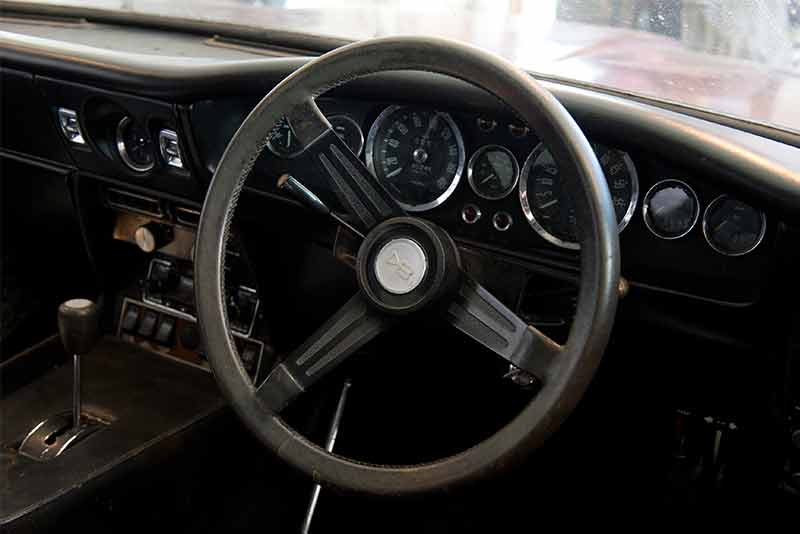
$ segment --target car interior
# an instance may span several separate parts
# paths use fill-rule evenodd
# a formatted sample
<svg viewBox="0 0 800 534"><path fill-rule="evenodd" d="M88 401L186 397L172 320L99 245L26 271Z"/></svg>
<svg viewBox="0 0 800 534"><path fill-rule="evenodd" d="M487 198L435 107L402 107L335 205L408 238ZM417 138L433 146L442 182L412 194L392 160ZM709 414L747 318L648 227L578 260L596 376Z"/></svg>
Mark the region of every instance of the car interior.
<svg viewBox="0 0 800 534"><path fill-rule="evenodd" d="M481 47L432 36L389 36L350 42L297 32L257 32L207 21L5 1L0 9L0 180L2 191L0 367L0 532L43 532L67 527L92 532L188 531L335 532L480 532L531 529L541 521L621 520L644 512L652 517L795 516L800 502L800 333L800 133L701 109L530 73Z"/></svg>

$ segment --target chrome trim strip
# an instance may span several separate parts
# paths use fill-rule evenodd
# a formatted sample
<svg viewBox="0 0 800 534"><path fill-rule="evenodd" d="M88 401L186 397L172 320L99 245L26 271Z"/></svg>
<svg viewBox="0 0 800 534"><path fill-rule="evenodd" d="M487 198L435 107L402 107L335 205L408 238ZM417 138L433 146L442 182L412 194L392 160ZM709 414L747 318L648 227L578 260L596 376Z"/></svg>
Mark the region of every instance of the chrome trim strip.
<svg viewBox="0 0 800 534"><path fill-rule="evenodd" d="M105 199L108 205L113 208L146 215L162 219L166 216L160 201L156 198L116 188L108 187L106 191ZM154 211L149 211L113 201L107 196L109 191L122 196L126 196L152 203L155 207Z"/></svg>

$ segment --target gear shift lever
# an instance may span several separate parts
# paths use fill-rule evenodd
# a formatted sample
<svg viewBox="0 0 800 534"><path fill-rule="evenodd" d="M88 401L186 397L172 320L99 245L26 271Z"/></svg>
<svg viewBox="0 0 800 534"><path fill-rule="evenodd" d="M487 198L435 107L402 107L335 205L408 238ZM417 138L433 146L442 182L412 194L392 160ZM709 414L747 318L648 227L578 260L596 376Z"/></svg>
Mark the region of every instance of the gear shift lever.
<svg viewBox="0 0 800 534"><path fill-rule="evenodd" d="M58 309L58 328L64 349L73 356L73 391L71 412L62 412L40 422L30 431L19 447L19 453L38 461L46 461L58 456L70 447L102 427L101 422L82 417L81 378L81 357L91 351L95 345L99 336L99 313L95 303L86 299L74 299L62 303Z"/></svg>
<svg viewBox="0 0 800 534"><path fill-rule="evenodd" d="M58 327L62 343L67 353L73 355L73 393L72 416L73 428L78 429L81 423L81 356L89 352L94 346L98 337L98 314L96 305L92 301L85 299L74 299L62 303L58 309Z"/></svg>

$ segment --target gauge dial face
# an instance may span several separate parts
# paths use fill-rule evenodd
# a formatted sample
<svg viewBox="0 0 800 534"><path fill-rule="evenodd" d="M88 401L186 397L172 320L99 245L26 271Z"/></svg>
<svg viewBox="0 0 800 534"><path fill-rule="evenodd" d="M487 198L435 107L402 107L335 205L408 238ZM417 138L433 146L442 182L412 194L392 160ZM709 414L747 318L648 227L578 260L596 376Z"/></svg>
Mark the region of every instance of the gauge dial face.
<svg viewBox="0 0 800 534"><path fill-rule="evenodd" d="M703 232L708 243L716 251L729 256L740 256L751 252L759 245L763 238L766 230L766 218L764 213L744 203L726 195L722 195L710 203L705 212L703 219Z"/></svg>
<svg viewBox="0 0 800 534"><path fill-rule="evenodd" d="M364 137L361 129L354 119L346 115L335 115L328 118L334 132L338 135L356 156L360 156L362 150L364 145Z"/></svg>
<svg viewBox="0 0 800 534"><path fill-rule="evenodd" d="M643 217L647 227L657 236L666 239L676 239L684 236L689 233L698 220L700 210L698 197L692 188L680 180L668 179L657 183L646 193L643 205Z"/></svg>
<svg viewBox="0 0 800 534"><path fill-rule="evenodd" d="M283 157L291 157L302 151L302 146L297 139L291 126L288 120L284 116L270 131L268 135L267 146L274 154Z"/></svg>
<svg viewBox="0 0 800 534"><path fill-rule="evenodd" d="M403 208L409 211L423 211L438 206L450 196L457 186L464 168L465 156L463 139L457 126L448 114L432 110L409 107L393 106L383 111L376 120L368 134L366 160L370 171Z"/></svg>
<svg viewBox="0 0 800 534"><path fill-rule="evenodd" d="M146 127L129 117L124 117L118 124L116 132L116 139L117 149L121 159L130 169L139 172L146 172L152 169L155 163L155 146Z"/></svg>
<svg viewBox="0 0 800 534"><path fill-rule="evenodd" d="M496 145L489 145L481 148L473 155L469 162L467 174L470 185L475 193L480 197L491 200L500 199L508 195L516 186L519 175L519 170L517 161L513 154L506 148Z"/></svg>
<svg viewBox="0 0 800 534"><path fill-rule="evenodd" d="M546 240L561 247L575 250L579 249L577 230L577 223L574 203L561 177L560 172L550 151L540 144L527 159L521 175L519 190L522 208L531 226ZM638 198L639 188L638 178L634 164L626 152L596 144L592 144L604 173L611 195L620 233L625 228L633 215Z"/></svg>

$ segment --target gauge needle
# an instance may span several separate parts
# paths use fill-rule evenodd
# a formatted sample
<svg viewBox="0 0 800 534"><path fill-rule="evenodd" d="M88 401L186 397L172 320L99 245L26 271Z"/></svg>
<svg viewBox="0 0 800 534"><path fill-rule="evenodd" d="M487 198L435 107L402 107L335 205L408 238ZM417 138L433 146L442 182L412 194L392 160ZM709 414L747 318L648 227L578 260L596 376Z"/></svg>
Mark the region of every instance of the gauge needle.
<svg viewBox="0 0 800 534"><path fill-rule="evenodd" d="M428 139L431 133L436 125L438 121L438 113L433 115L433 116L429 122L427 129L424 135L423 134L423 139Z"/></svg>
<svg viewBox="0 0 800 534"><path fill-rule="evenodd" d="M387 177L385 178L392 178L398 175L402 172L403 168L404 167L399 167L385 176Z"/></svg>
<svg viewBox="0 0 800 534"><path fill-rule="evenodd" d="M484 179L479 183L482 184L483 184L487 182L496 177L497 176L493 173L489 175Z"/></svg>
<svg viewBox="0 0 800 534"><path fill-rule="evenodd" d="M558 203L559 199L554 199L550 201L543 204L539 206L539 209L545 209Z"/></svg>

